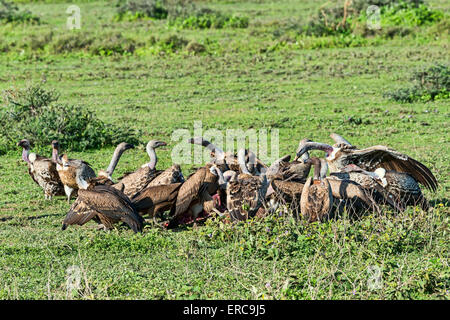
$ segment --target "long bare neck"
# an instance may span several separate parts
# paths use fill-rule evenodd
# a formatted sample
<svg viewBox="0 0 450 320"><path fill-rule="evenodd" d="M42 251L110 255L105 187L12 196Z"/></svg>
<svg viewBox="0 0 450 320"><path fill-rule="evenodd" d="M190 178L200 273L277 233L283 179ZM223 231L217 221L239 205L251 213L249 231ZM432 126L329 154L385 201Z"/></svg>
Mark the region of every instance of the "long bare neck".
<svg viewBox="0 0 450 320"><path fill-rule="evenodd" d="M241 149L243 150L239 150L238 155L238 161L241 171L246 174L251 175L247 168L246 164L245 163L245 150Z"/></svg>
<svg viewBox="0 0 450 320"><path fill-rule="evenodd" d="M59 158L58 153L59 153L58 148L54 148L53 146L52 154L52 158L53 162L58 163Z"/></svg>
<svg viewBox="0 0 450 320"><path fill-rule="evenodd" d="M112 158L108 167L106 171L109 176L113 176L112 175L115 169L120 158L124 151L123 149L117 149L117 147L113 154Z"/></svg>
<svg viewBox="0 0 450 320"><path fill-rule="evenodd" d="M321 180L325 179L328 171L328 167L327 162L325 159L320 159L320 178Z"/></svg>
<svg viewBox="0 0 450 320"><path fill-rule="evenodd" d="M304 162L305 162L310 158L309 153L310 152L306 152L299 158Z"/></svg>
<svg viewBox="0 0 450 320"><path fill-rule="evenodd" d="M154 148L150 146L147 147L147 152L150 158L150 163L149 161L148 165L151 170L154 170L156 166L157 162L157 158L156 153Z"/></svg>
<svg viewBox="0 0 450 320"><path fill-rule="evenodd" d="M219 168L215 167L215 170L218 176L218 182L220 186L224 189L226 188L227 180L226 182L224 176L222 172Z"/></svg>
<svg viewBox="0 0 450 320"><path fill-rule="evenodd" d="M29 154L29 151L31 150L24 148L23 147L22 156L22 160L28 163L30 163L29 156L28 158Z"/></svg>
<svg viewBox="0 0 450 320"><path fill-rule="evenodd" d="M320 160L316 158L313 159L314 168L314 172L313 179L314 181L319 180L320 180L321 166Z"/></svg>

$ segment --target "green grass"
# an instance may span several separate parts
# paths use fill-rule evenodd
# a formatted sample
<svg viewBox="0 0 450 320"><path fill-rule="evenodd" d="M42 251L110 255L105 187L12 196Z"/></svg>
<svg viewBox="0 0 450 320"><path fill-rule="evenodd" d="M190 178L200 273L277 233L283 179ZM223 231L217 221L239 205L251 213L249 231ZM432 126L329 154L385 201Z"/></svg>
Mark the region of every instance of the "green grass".
<svg viewBox="0 0 450 320"><path fill-rule="evenodd" d="M109 232L97 231L95 223L59 230L69 205L61 198L48 202L29 176L18 149L0 157L0 298L11 299L310 299L448 299L450 283L448 260L449 236L449 114L448 100L402 104L384 97L385 92L408 86L411 72L436 63L448 63L448 33L437 24L421 27L406 37L367 37L356 48L335 37L313 38L295 34L288 26L305 19L321 5L317 1L203 1L199 3L220 11L245 15L251 24L245 29L176 30L157 20L114 21L115 2L78 2L82 16L81 38L91 36L97 41L109 42L105 35L119 32L139 45L134 53L99 56L88 50L77 50L64 54L55 52L51 45L71 32L65 29L67 4L56 1L30 2L22 6L41 17L41 25L0 25L0 45L9 47L0 56L0 90L17 87L46 78L46 85L61 92L60 102L88 106L104 122L142 130L141 141L160 138L170 145L159 152L159 169L171 165L172 132L179 128L193 129L194 120L202 120L204 129L278 128L280 135L280 154L294 153L299 140L305 137L330 144L329 133L337 132L359 147L383 144L405 153L429 166L441 185L436 193L424 192L435 209L428 213L412 208L397 216L389 211L353 222L346 218L322 224L295 223L288 218L270 217L265 221L231 227L212 221L194 231L190 227L168 232L148 225L142 234L136 236L125 225ZM206 45L206 52L195 55L182 49L170 51L157 43L173 34ZM115 179L148 161L142 145L124 154L114 175ZM108 165L113 149L109 148L70 153L71 157L86 160L98 171ZM82 277L79 293L66 291L67 268L79 266ZM370 291L368 266L381 266L383 287ZM429 1L431 6L448 13L448 1ZM28 46L32 40L43 43L33 49ZM183 164L186 175L192 167Z"/></svg>

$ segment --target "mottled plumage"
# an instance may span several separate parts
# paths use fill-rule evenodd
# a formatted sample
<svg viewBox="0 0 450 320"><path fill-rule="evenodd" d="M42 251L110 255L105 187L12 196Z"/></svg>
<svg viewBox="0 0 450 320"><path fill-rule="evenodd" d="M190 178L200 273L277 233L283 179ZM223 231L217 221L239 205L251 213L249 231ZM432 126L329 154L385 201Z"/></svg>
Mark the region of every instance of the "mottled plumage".
<svg viewBox="0 0 450 320"><path fill-rule="evenodd" d="M319 158L312 158L307 162L314 164L314 178L308 178L303 188L300 201L301 214L311 222L317 221L321 221L324 219L329 217L333 207L333 197L330 185L324 174L320 174L321 170L321 166L326 165L325 161L321 162ZM326 176L326 170L321 171L324 172Z"/></svg>
<svg viewBox="0 0 450 320"><path fill-rule="evenodd" d="M237 155L239 165L242 173L237 176L237 179L232 179L228 184L226 188L227 200L227 208L232 221L243 220L254 217L264 203L268 185L268 181L266 175L264 174L260 176L254 176L248 171L245 160L245 149L240 149Z"/></svg>
<svg viewBox="0 0 450 320"><path fill-rule="evenodd" d="M170 167L159 174L148 184L148 187L152 186L163 185L171 184L176 183L180 183L184 182L184 177L182 173L181 168L178 164L175 164Z"/></svg>
<svg viewBox="0 0 450 320"><path fill-rule="evenodd" d="M237 181L229 181L226 191L227 197L227 206L230 216L233 221L238 220L245 220L251 217L254 217L263 204L268 185L267 177L263 176L262 177L245 175L240 174L238 177Z"/></svg>
<svg viewBox="0 0 450 320"><path fill-rule="evenodd" d="M402 172L407 173L417 181L432 191L436 191L438 184L436 179L430 170L426 166L414 159L406 155L384 146L379 145L363 149L358 149L350 144L344 139L346 143L338 143L333 146L321 143L309 142L297 150L297 156L301 155L309 150L316 149L325 151L327 154L326 158L331 172L339 172L349 165L353 164L367 171L373 171L380 168L390 171ZM335 141L342 142L342 138L337 140L334 136Z"/></svg>
<svg viewBox="0 0 450 320"><path fill-rule="evenodd" d="M30 145L28 140L24 139L17 144L23 148L22 159L27 162L28 168L28 172L32 179L43 189L44 193L45 199L50 199L54 196L64 195L64 188L56 169L56 165L51 159L40 156L33 153L29 153Z"/></svg>

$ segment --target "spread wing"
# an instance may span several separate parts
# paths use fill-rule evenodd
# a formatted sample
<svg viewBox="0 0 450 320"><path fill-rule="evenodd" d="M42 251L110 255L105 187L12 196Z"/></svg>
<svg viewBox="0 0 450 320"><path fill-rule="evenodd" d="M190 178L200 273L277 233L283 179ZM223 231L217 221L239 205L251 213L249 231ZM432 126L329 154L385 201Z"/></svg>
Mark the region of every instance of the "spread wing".
<svg viewBox="0 0 450 320"><path fill-rule="evenodd" d="M79 225L83 225L97 215L96 211L91 209L86 203L79 198L78 197L72 205L63 222L63 230L68 225L73 225L75 224Z"/></svg>
<svg viewBox="0 0 450 320"><path fill-rule="evenodd" d="M383 168L387 170L393 170L399 172L404 172L409 174L426 187L432 191L436 191L438 184L436 178L426 166L418 161L406 155L384 146L379 146L381 145L359 150L354 150L350 153L345 155L345 162L348 164L353 163L366 170L373 171L378 168Z"/></svg>
<svg viewBox="0 0 450 320"><path fill-rule="evenodd" d="M138 213L128 197L120 191L109 186L105 185L98 185L92 190L79 190L78 199L86 203L87 206L115 221L122 221L128 224L132 230L136 232L142 230L144 220Z"/></svg>

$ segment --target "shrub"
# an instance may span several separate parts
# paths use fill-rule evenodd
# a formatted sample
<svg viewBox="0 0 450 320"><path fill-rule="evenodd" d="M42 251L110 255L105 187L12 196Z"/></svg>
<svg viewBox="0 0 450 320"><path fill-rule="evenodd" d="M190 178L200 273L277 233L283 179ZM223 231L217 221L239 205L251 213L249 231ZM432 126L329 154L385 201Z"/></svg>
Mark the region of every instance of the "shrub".
<svg viewBox="0 0 450 320"><path fill-rule="evenodd" d="M138 143L136 132L129 128L120 128L105 123L96 117L94 113L84 107L58 103L59 95L56 91L46 89L40 84L28 86L24 89L14 90L8 90L4 92L4 100L5 104L0 110L0 124L4 130L0 131L0 153L4 153L10 150L15 150L17 141L24 138L28 138L39 148L46 148L54 138L64 143L66 148L77 151L111 145L126 141L130 143Z"/></svg>
<svg viewBox="0 0 450 320"><path fill-rule="evenodd" d="M51 51L58 54L61 53L68 53L79 50L87 49L94 42L94 38L89 35L75 30L71 32L65 33L54 40L51 45Z"/></svg>
<svg viewBox="0 0 450 320"><path fill-rule="evenodd" d="M366 11L369 6L374 5L380 7L381 23L384 26L418 26L430 24L440 21L444 16L441 11L429 9L422 0L355 0L351 1L342 1L332 6L322 6L316 14L302 28L303 34L319 36L341 34L348 34L355 31L360 34L365 35L373 35L375 31L366 30L361 24L365 25L367 20ZM398 34L407 34L410 32L402 32Z"/></svg>
<svg viewBox="0 0 450 320"><path fill-rule="evenodd" d="M176 12L177 16L169 15L169 25L176 26L183 28L198 29L205 29L214 28L218 29L226 27L235 28L248 28L249 21L247 17L241 17L233 15L223 13L207 8L201 8L199 9L195 8L190 12L185 13Z"/></svg>
<svg viewBox="0 0 450 320"><path fill-rule="evenodd" d="M12 2L8 2L5 0L0 0L0 22L7 23L24 23L22 22L39 23L41 18L33 15L30 11L24 10L26 11L20 11L18 7Z"/></svg>
<svg viewBox="0 0 450 320"><path fill-rule="evenodd" d="M441 11L429 9L428 7L422 4L417 7L409 6L405 3L395 6L390 7L383 13L382 23L385 25L396 25L417 26L428 25L439 21L443 18L443 14Z"/></svg>
<svg viewBox="0 0 450 320"><path fill-rule="evenodd" d="M175 52L184 48L188 42L186 39L177 35L170 35L158 41L158 45L161 49L162 50L171 52Z"/></svg>
<svg viewBox="0 0 450 320"><path fill-rule="evenodd" d="M133 20L144 18L165 19L167 18L168 12L164 5L163 1L155 0L119 0L117 4L117 12L116 19L120 21L124 19Z"/></svg>
<svg viewBox="0 0 450 320"><path fill-rule="evenodd" d="M106 34L96 38L96 39L89 47L89 52L95 55L108 56L114 54L119 54L132 53L136 50L136 45L134 41L128 38L124 38L120 33L109 33L111 34Z"/></svg>
<svg viewBox="0 0 450 320"><path fill-rule="evenodd" d="M396 101L402 102L429 101L448 99L450 91L450 70L447 65L437 64L427 69L414 72L410 79L413 83L411 87L401 88L395 91L387 93L384 95Z"/></svg>

